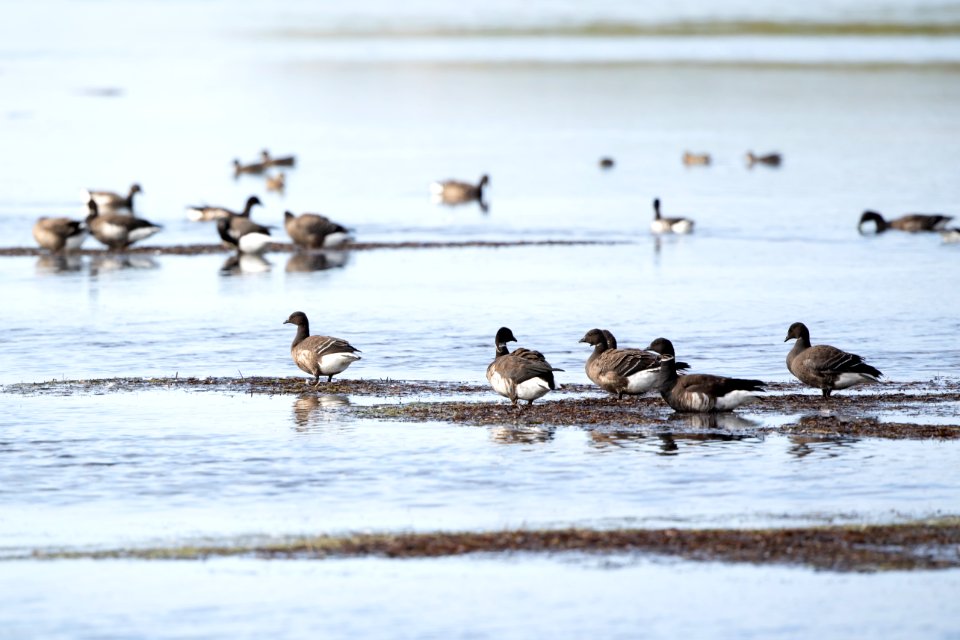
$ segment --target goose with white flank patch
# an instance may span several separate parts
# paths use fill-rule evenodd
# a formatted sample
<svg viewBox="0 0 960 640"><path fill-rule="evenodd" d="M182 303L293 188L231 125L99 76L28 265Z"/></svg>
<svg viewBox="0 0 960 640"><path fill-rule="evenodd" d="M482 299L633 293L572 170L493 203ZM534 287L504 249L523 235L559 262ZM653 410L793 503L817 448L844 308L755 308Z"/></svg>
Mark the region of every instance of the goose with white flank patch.
<svg viewBox="0 0 960 640"><path fill-rule="evenodd" d="M88 203L89 213L86 219L86 223L92 235L111 250L121 250L138 241L148 238L161 230L162 226L150 222L144 219L137 218L131 215L112 213L101 214L95 201L91 199Z"/></svg>
<svg viewBox="0 0 960 640"><path fill-rule="evenodd" d="M55 253L79 249L87 235L88 230L83 221L72 220L65 217L50 218L42 217L37 220L32 229L33 236L40 247Z"/></svg>
<svg viewBox="0 0 960 640"><path fill-rule="evenodd" d="M261 163L268 167L273 167L280 166L291 167L295 166L295 156L287 156L275 157L271 156L268 150L264 149L261 153Z"/></svg>
<svg viewBox="0 0 960 640"><path fill-rule="evenodd" d="M119 210L129 210L132 214L134 207L134 195L142 192L140 185L134 182L131 186L126 197L115 192L82 190L81 195L84 202L88 202L92 200L96 203L99 211L104 212Z"/></svg>
<svg viewBox="0 0 960 640"><path fill-rule="evenodd" d="M861 383L878 382L882 374L879 370L865 362L860 356L826 345L811 346L809 330L802 322L795 322L789 328L784 342L795 339L795 344L786 357L787 368L797 378L806 385L821 389L824 398L830 397L832 391L844 389Z"/></svg>
<svg viewBox="0 0 960 640"><path fill-rule="evenodd" d="M782 162L782 155L779 153L771 153L758 155L753 153L751 150L746 155L746 162L748 167L751 168L756 164L762 164L771 167L779 167Z"/></svg>
<svg viewBox="0 0 960 640"><path fill-rule="evenodd" d="M341 245L350 239L349 230L343 226L330 220L324 216L308 212L298 216L287 210L284 215L284 226L291 239L297 246L310 249L316 249Z"/></svg>
<svg viewBox="0 0 960 640"><path fill-rule="evenodd" d="M615 337L608 330L590 329L579 342L594 346L594 350L586 361L585 370L588 378L601 388L616 395L619 400L625 395L640 395L655 387L658 381L660 362L660 355L651 351L636 349L618 349Z"/></svg>
<svg viewBox="0 0 960 640"><path fill-rule="evenodd" d="M484 174L476 184L455 180L438 181L431 183L430 190L434 202L449 205L454 205L477 201L484 212L488 209L483 197L483 190L489 182L489 176Z"/></svg>
<svg viewBox="0 0 960 640"><path fill-rule="evenodd" d="M495 358L487 368L486 377L494 391L510 400L513 406L519 410L518 400L527 400L529 404L556 388L553 372L562 370L551 366L540 352L520 347L512 353L508 351L506 343L517 341L509 328L501 327L497 332L495 338Z"/></svg>
<svg viewBox="0 0 960 640"><path fill-rule="evenodd" d="M678 412L687 412L704 413L729 411L739 406L760 399L755 393L764 393L763 382L758 380L731 378L706 374L678 375L674 356L662 355L658 387L662 397L671 408Z"/></svg>
<svg viewBox="0 0 960 640"><path fill-rule="evenodd" d="M861 216L858 226L858 230L862 235L864 224L871 221L875 223L875 233L881 233L889 229L911 232L923 232L942 231L946 229L946 225L954 218L943 214L908 214L892 220L887 221L878 213L867 209Z"/></svg>
<svg viewBox="0 0 960 640"><path fill-rule="evenodd" d="M694 221L687 218L665 218L661 216L660 204L660 198L655 198L653 202L654 214L654 219L651 223L651 231L655 234L671 233L680 234L687 234L692 232L694 227Z"/></svg>
<svg viewBox="0 0 960 640"><path fill-rule="evenodd" d="M234 215L227 218L220 218L217 222L217 230L220 237L224 242L236 248L240 253L251 254L258 254L263 252L272 240L269 228L254 222L248 217Z"/></svg>
<svg viewBox="0 0 960 640"><path fill-rule="evenodd" d="M358 350L343 339L327 336L310 336L308 317L302 312L296 311L283 323L297 325L297 332L291 346L291 356L296 365L303 371L315 377L314 386L319 387L321 374L327 376L329 383L334 375L341 373L355 361L361 359Z"/></svg>
<svg viewBox="0 0 960 640"><path fill-rule="evenodd" d="M253 206L262 205L260 200L257 196L253 195L246 200L244 208L241 212L236 212L221 206L202 205L190 206L186 206L188 219L195 221L210 221L224 218L239 217L244 217L249 218Z"/></svg>

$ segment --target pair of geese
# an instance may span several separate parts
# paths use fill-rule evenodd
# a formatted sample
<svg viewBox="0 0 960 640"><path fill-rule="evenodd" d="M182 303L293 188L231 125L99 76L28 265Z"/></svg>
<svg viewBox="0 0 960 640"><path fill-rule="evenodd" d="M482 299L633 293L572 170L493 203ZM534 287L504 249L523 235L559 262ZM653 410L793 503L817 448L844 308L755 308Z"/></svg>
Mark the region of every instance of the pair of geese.
<svg viewBox="0 0 960 640"><path fill-rule="evenodd" d="M238 159L233 159L234 173L235 177L244 174L261 174L270 168L275 167L294 167L296 162L295 156L289 156L273 157L266 149L261 152L260 160L249 164L244 164Z"/></svg>
<svg viewBox="0 0 960 640"><path fill-rule="evenodd" d="M679 412L724 412L758 399L755 394L764 392L763 381L704 374L678 374L679 370L688 369L690 365L676 361L673 343L665 338L657 338L645 349L619 348L615 337L608 330L592 329L579 341L595 347L585 365L587 376L598 386L621 399L623 395L639 395L656 388L671 408ZM825 399L833 392L866 382L877 382L883 374L858 356L827 345L811 346L809 330L803 323L795 322L789 328L785 341L797 340L786 359L788 370L804 384L819 389ZM519 401L526 400L528 404L557 388L553 372L564 370L552 366L541 352L521 347L509 352L506 343L518 341L508 327L500 327L495 336L495 358L486 369L486 378L495 392L509 399L514 407L520 408ZM310 336L307 315L297 310L284 323L297 325L297 332L291 346L291 358L301 370L314 376L314 386L319 386L321 376L327 376L327 383L361 357L359 351L345 340L329 336Z"/></svg>
<svg viewBox="0 0 960 640"><path fill-rule="evenodd" d="M746 165L751 168L755 165L760 164L772 167L779 167L782 162L782 155L776 152L765 154L754 154L751 150L746 153ZM682 161L685 166L709 166L712 162L712 156L708 153L696 153L685 151L682 157Z"/></svg>
<svg viewBox="0 0 960 640"><path fill-rule="evenodd" d="M79 221L64 217L40 217L33 227L33 235L39 246L54 253L79 249L88 233L112 250L121 250L160 231L162 226L133 215L134 195L143 192L139 184L132 184L126 196L112 192L84 190L82 194L88 206L88 215L84 220Z"/></svg>
<svg viewBox="0 0 960 640"><path fill-rule="evenodd" d="M216 221L218 234L224 242L234 247L239 253L254 254L262 253L273 240L271 236L271 227L254 222L250 217L253 206L263 205L256 195L248 197L242 212L236 212L221 206L200 205L188 207L188 217L195 221ZM307 249L318 249L337 246L347 241L351 237L347 228L319 214L307 213L297 216L288 210L284 214L284 227L294 244L299 247Z"/></svg>

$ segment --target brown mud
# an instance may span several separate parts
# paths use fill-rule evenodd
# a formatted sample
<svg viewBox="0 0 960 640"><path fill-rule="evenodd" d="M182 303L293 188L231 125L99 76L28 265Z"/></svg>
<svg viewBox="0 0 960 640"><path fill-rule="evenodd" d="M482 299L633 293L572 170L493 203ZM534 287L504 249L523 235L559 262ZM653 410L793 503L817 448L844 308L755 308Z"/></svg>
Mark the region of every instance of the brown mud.
<svg viewBox="0 0 960 640"><path fill-rule="evenodd" d="M692 433L714 430L760 435L771 433L829 438L960 439L960 381L935 380L921 383L885 384L880 392L837 394L825 400L815 391L794 383L769 384L770 392L760 401L728 414L674 414L655 394L618 400L589 385L570 384L531 405L516 409L484 385L454 382L341 379L315 387L304 377L172 378L124 378L56 381L4 385L0 392L30 395L104 394L127 391L178 390L230 393L303 396L326 394L383 399L387 402L331 408L362 418L416 422L435 421L474 425L551 426L575 426L589 428L643 429L657 432ZM765 427L763 416L796 416L795 422ZM883 421L873 414L879 412L892 415Z"/></svg>
<svg viewBox="0 0 960 640"><path fill-rule="evenodd" d="M513 530L486 532L380 533L340 536L309 536L253 543L86 551L35 551L30 557L41 559L203 560L216 557L241 556L269 559L315 559L365 557L404 558L431 558L494 553L638 553L678 557L688 560L739 563L792 565L839 572L872 572L896 570L934 570L960 567L960 518L944 518L931 521L884 525L801 527L777 529L644 529L598 530L577 528L554 530Z"/></svg>

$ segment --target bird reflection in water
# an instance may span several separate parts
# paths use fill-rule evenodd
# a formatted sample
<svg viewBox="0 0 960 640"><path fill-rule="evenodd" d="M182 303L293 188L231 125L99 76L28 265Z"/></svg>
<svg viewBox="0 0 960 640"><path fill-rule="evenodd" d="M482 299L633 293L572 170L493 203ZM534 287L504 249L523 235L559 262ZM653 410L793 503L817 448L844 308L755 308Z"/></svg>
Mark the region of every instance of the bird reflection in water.
<svg viewBox="0 0 960 640"><path fill-rule="evenodd" d="M36 272L39 274L54 274L74 272L80 271L83 267L83 260L82 256L72 255L56 255L46 254L38 257L36 264Z"/></svg>
<svg viewBox="0 0 960 640"><path fill-rule="evenodd" d="M146 255L105 254L93 256L90 263L90 274L95 276L101 273L131 269L155 269L159 267L158 262L150 256Z"/></svg>
<svg viewBox="0 0 960 640"><path fill-rule="evenodd" d="M333 394L318 394L308 393L298 397L293 406L293 417L296 431L307 431L321 423L331 421L337 413L330 410L350 405L348 396Z"/></svg>
<svg viewBox="0 0 960 640"><path fill-rule="evenodd" d="M231 256L224 262L219 271L225 275L236 275L262 273L268 272L272 269L272 264L260 255L239 253Z"/></svg>
<svg viewBox="0 0 960 640"><path fill-rule="evenodd" d="M349 261L351 252L343 251L297 251L291 255L287 262L285 270L289 273L300 272L312 272L344 267Z"/></svg>
<svg viewBox="0 0 960 640"><path fill-rule="evenodd" d="M747 419L734 413L723 412L715 413L673 413L668 418L668 422L680 424L688 428L697 429L724 429L733 431L752 430L760 426L759 422Z"/></svg>
<svg viewBox="0 0 960 640"><path fill-rule="evenodd" d="M555 428L551 427L535 426L500 426L494 427L490 430L490 436L493 441L502 444L534 444L550 442L554 436Z"/></svg>

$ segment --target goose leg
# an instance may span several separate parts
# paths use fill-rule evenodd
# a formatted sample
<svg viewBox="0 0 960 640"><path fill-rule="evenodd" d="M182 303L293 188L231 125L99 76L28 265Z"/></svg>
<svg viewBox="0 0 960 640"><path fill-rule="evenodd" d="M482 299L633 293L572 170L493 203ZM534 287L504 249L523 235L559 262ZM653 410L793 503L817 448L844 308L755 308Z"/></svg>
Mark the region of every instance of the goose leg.
<svg viewBox="0 0 960 640"><path fill-rule="evenodd" d="M827 388L823 388L822 390L823 398L829 398L831 395L831 389Z"/></svg>

